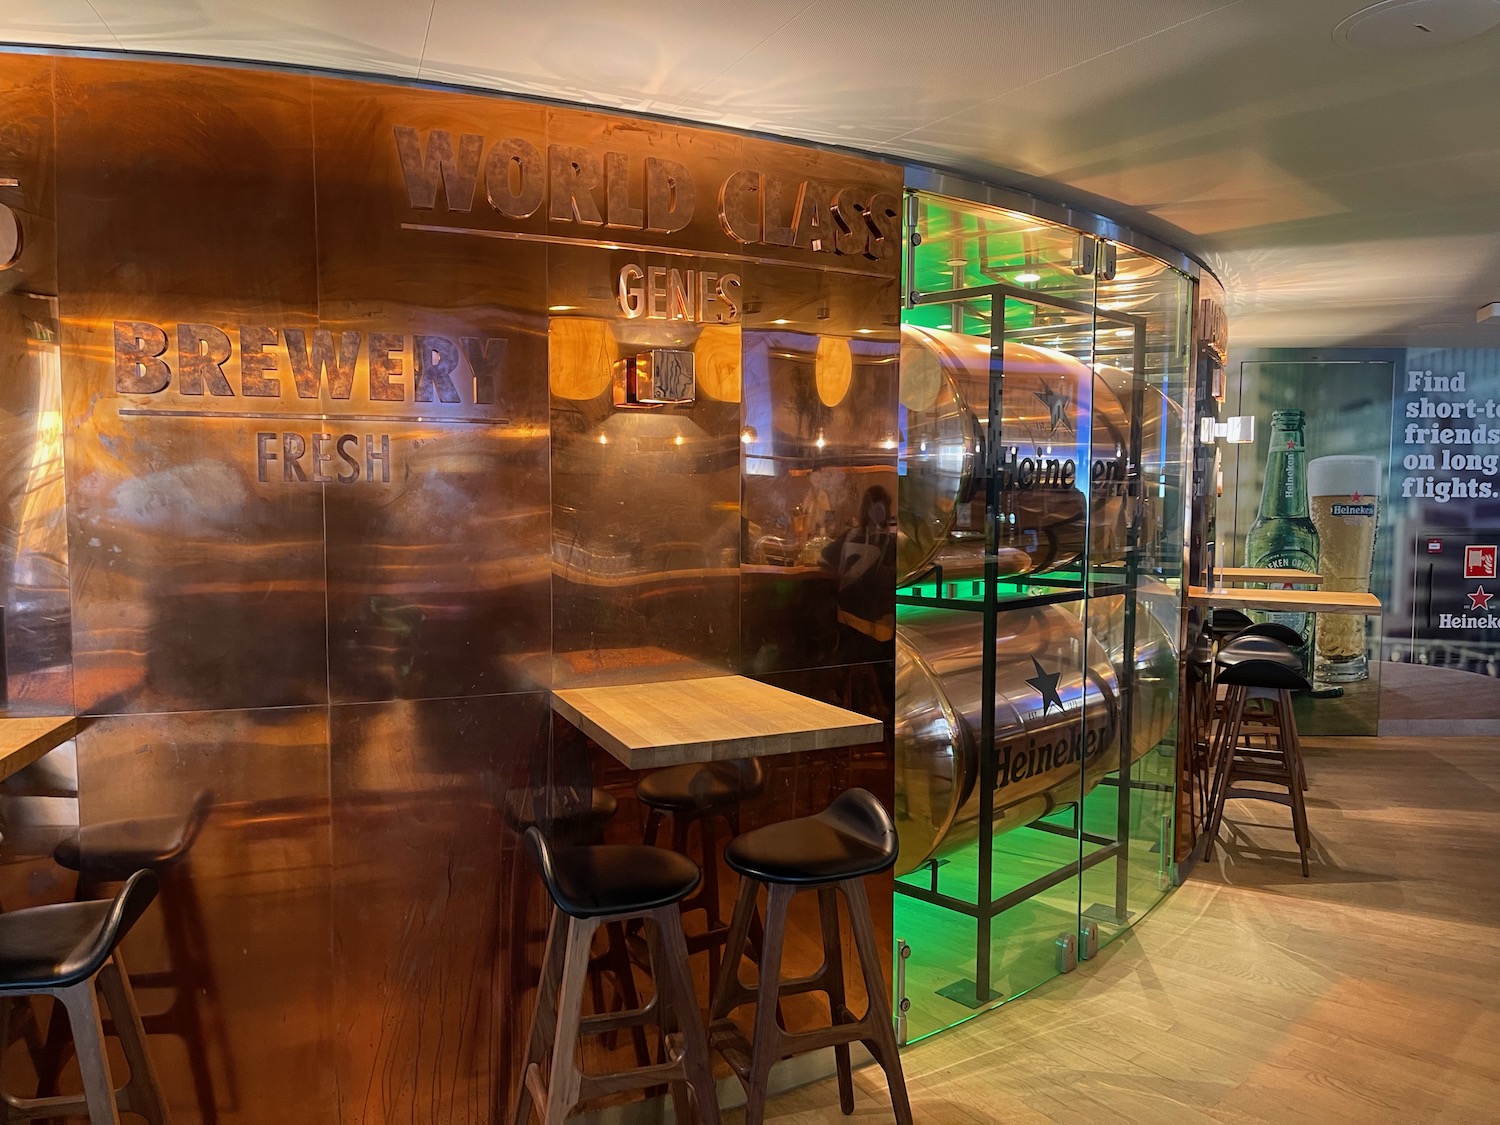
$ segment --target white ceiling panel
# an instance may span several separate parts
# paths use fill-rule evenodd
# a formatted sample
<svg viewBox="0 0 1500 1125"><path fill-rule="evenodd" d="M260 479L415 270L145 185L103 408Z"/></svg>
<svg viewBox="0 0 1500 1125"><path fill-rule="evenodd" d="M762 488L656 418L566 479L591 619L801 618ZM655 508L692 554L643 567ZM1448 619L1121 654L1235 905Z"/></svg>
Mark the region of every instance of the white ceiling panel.
<svg viewBox="0 0 1500 1125"><path fill-rule="evenodd" d="M648 112L691 112L701 105L700 91L711 89L722 74L809 5L810 0L764 0L733 11L633 0L561 0L539 3L495 3L484 0L436 0L421 72L423 79L496 87Z"/></svg>
<svg viewBox="0 0 1500 1125"><path fill-rule="evenodd" d="M866 0L771 0L735 7L592 0L299 0L14 0L0 7L0 39L235 57L407 76L555 97L793 136L899 156L1085 201L1200 253L1212 255L1237 301L1235 339L1263 342L1434 342L1434 332L1500 347L1500 328L1474 328L1473 309L1500 296L1500 133L1500 28L1447 48L1392 52L1336 44L1332 30L1367 0Z"/></svg>
<svg viewBox="0 0 1500 1125"><path fill-rule="evenodd" d="M900 135L1056 73L1086 66L1088 61L1119 47L1235 4L1229 0L1144 0L1103 4L1096 0L964 0L914 5L905 0L817 0L698 95L710 112L754 120L754 127L770 130L787 121L823 139L885 144Z"/></svg>
<svg viewBox="0 0 1500 1125"><path fill-rule="evenodd" d="M103 45L129 49L250 59L415 77L431 9L430 0L258 0L254 4L227 0L91 0L114 40Z"/></svg>
<svg viewBox="0 0 1500 1125"><path fill-rule="evenodd" d="M8 0L0 9L0 40L20 44L39 44L88 47L97 46L117 46L110 37L107 28L87 0Z"/></svg>

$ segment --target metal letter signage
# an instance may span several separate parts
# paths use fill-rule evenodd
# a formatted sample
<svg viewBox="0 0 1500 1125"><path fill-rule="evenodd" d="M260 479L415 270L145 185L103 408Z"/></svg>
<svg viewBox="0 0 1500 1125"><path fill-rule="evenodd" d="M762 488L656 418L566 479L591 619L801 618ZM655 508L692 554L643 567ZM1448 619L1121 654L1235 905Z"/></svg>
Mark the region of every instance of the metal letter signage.
<svg viewBox="0 0 1500 1125"><path fill-rule="evenodd" d="M114 321L114 391L141 404L120 409L122 415L268 418L306 419L317 423L373 421L439 421L507 423L505 419L449 414L449 410L493 405L504 372L508 341L503 338L405 333L313 330L242 324L228 330L216 325L180 323L171 328L143 321ZM392 439L388 432L314 430L310 432L260 430L253 434L257 481L270 483L390 483L392 472ZM296 414L296 404L306 401L324 407L315 414ZM326 411L328 401L347 405L352 412L341 416ZM285 404L286 409L267 414L262 407Z"/></svg>
<svg viewBox="0 0 1500 1125"><path fill-rule="evenodd" d="M687 229L695 216L697 188L689 168L677 161L657 156L639 158L615 150L600 153L578 145L548 144L544 155L538 143L514 136L491 143L482 135L429 128L425 133L405 125L394 127L395 148L409 206L417 211L471 212L482 173L485 202L507 219L528 219L545 205L549 223L670 235ZM757 171L741 170L730 173L717 189L719 226L736 246L763 246L879 261L896 257L901 235L900 200L892 193L803 179L788 179Z"/></svg>

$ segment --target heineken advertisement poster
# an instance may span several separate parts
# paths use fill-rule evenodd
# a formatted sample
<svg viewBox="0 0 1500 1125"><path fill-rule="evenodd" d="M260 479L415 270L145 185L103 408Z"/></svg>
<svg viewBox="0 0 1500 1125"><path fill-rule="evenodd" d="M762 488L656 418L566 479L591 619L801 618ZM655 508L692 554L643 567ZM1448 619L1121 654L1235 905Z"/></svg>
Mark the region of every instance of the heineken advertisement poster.
<svg viewBox="0 0 1500 1125"><path fill-rule="evenodd" d="M1495 569L1500 542L1500 349L1334 349L1257 351L1242 358L1223 413L1256 416L1257 445L1224 447L1225 481L1218 509L1220 554L1237 565L1282 567L1315 554L1326 589L1367 589L1380 599L1385 612L1372 618L1321 614L1286 624L1314 624L1304 662L1314 674L1315 696L1299 703L1299 716L1310 734L1432 732L1439 721L1454 733L1487 732L1500 715L1500 580ZM1301 453L1294 448L1299 436L1282 425L1301 420ZM1296 521L1305 494L1306 524Z"/></svg>

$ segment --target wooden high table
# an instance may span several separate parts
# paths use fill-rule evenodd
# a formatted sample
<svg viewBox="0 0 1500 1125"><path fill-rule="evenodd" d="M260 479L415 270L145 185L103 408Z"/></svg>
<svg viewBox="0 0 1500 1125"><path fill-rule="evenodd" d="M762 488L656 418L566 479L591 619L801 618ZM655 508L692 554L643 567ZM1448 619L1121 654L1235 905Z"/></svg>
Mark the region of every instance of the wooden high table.
<svg viewBox="0 0 1500 1125"><path fill-rule="evenodd" d="M1381 604L1373 594L1342 591L1237 588L1215 588L1210 590L1203 587L1189 586L1187 597L1188 602L1218 608L1253 609L1274 611L1379 615L1382 611Z"/></svg>
<svg viewBox="0 0 1500 1125"><path fill-rule="evenodd" d="M38 760L50 751L76 735L76 718L69 716L28 716L24 717L0 717L0 780L6 779Z"/></svg>
<svg viewBox="0 0 1500 1125"><path fill-rule="evenodd" d="M725 676L560 690L553 692L553 709L633 771L677 765L759 757L864 744L883 739L882 721L740 676Z"/></svg>

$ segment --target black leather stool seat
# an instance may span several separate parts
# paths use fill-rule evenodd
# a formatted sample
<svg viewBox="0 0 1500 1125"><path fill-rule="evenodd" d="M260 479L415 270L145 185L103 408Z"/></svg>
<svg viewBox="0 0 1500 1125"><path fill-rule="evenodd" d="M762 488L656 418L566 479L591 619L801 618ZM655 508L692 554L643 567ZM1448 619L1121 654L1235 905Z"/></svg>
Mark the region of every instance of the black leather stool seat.
<svg viewBox="0 0 1500 1125"><path fill-rule="evenodd" d="M1258 622L1250 625L1232 638L1236 641L1242 638L1255 636L1273 639L1294 649L1304 645L1305 637L1289 627L1278 622Z"/></svg>
<svg viewBox="0 0 1500 1125"><path fill-rule="evenodd" d="M83 826L76 838L63 841L54 851L54 859L62 867L85 874L94 882L114 882L126 880L135 872L143 869L160 870L184 858L190 850L212 807L212 791L204 790L198 793L187 816L164 816L128 819Z"/></svg>
<svg viewBox="0 0 1500 1125"><path fill-rule="evenodd" d="M44 905L0 914L0 994L11 992L35 993L38 989L63 988L88 979L98 972L113 949L153 900L159 887L156 876L148 870L132 874L114 899Z"/></svg>
<svg viewBox="0 0 1500 1125"><path fill-rule="evenodd" d="M135 871L164 866L181 857L190 843L190 823L179 817L166 816L117 821L84 826L77 838L64 841L53 851L57 864L73 871L81 871L86 863L89 876L102 881L124 880Z"/></svg>
<svg viewBox="0 0 1500 1125"><path fill-rule="evenodd" d="M736 873L767 883L813 885L857 878L887 870L897 858L897 838L889 815L871 793L856 788L841 795L822 813L765 826L737 836L725 849L725 860Z"/></svg>
<svg viewBox="0 0 1500 1125"><path fill-rule="evenodd" d="M1312 687L1298 669L1286 667L1281 661L1246 659L1221 669L1218 678L1219 683L1227 685L1238 685L1276 690L1309 691Z"/></svg>
<svg viewBox="0 0 1500 1125"><path fill-rule="evenodd" d="M560 909L577 919L646 911L678 902L698 887L702 875L696 863L679 853L643 845L600 845L577 847L542 847L540 830L532 826L526 833L527 843L552 899Z"/></svg>
<svg viewBox="0 0 1500 1125"><path fill-rule="evenodd" d="M586 789L526 789L513 791L504 802L504 816L514 831L523 832L534 825L546 827L549 839L561 845L587 844L600 838L617 809L617 801L606 789L594 787Z"/></svg>
<svg viewBox="0 0 1500 1125"><path fill-rule="evenodd" d="M1241 611L1230 608L1216 608L1211 610L1209 627L1212 634L1219 637L1235 635L1255 623L1250 617Z"/></svg>
<svg viewBox="0 0 1500 1125"><path fill-rule="evenodd" d="M1302 672L1301 662L1288 646L1268 636L1238 637L1221 651L1217 661L1219 669L1217 679L1219 683L1277 690L1310 691L1311 687Z"/></svg>
<svg viewBox="0 0 1500 1125"><path fill-rule="evenodd" d="M636 788L636 796L649 807L676 813L701 813L730 807L758 796L764 788L764 772L759 760L752 759L745 761L718 762L703 764L690 764L658 770L641 779Z"/></svg>

